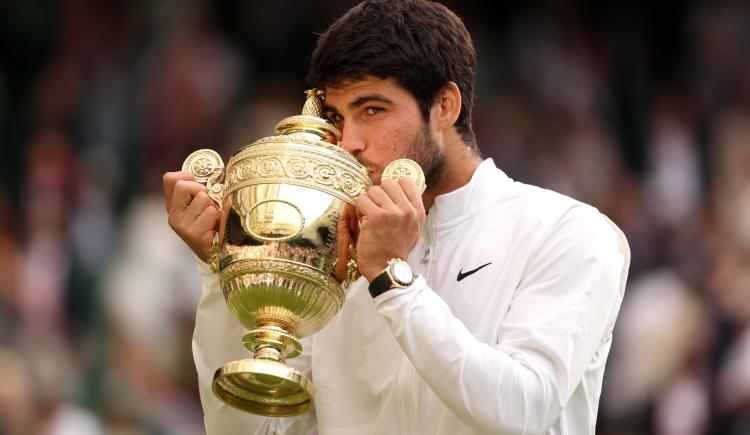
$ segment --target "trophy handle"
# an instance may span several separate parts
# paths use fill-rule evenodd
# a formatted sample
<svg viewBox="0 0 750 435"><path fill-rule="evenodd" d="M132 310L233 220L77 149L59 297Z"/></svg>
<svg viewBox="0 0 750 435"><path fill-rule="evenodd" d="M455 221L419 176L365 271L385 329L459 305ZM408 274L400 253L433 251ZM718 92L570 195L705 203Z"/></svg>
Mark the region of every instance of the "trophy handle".
<svg viewBox="0 0 750 435"><path fill-rule="evenodd" d="M346 290L350 287L353 282L359 279L360 275L356 259L356 251L353 245L349 245L349 260L346 265L347 269L346 273L346 277L342 284L342 288Z"/></svg>
<svg viewBox="0 0 750 435"><path fill-rule="evenodd" d="M225 187L222 183L225 175L224 164L219 154L212 150L208 149L200 149L190 154L183 163L182 170L189 172L193 175L196 181L206 185L208 190L208 196L217 204L220 211L222 210L222 206ZM210 249L208 262L214 273L219 273L219 260L218 256L219 252L220 244L218 232L215 232L213 241Z"/></svg>

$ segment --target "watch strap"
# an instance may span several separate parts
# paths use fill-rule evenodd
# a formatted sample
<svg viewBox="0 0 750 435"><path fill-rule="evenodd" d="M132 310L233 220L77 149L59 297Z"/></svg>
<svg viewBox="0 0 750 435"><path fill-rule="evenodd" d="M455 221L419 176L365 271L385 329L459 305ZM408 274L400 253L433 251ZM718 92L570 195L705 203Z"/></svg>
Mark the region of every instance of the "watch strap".
<svg viewBox="0 0 750 435"><path fill-rule="evenodd" d="M368 288L371 295L374 298L380 295L393 288L393 282L391 278L386 269L379 275L373 279L370 283Z"/></svg>

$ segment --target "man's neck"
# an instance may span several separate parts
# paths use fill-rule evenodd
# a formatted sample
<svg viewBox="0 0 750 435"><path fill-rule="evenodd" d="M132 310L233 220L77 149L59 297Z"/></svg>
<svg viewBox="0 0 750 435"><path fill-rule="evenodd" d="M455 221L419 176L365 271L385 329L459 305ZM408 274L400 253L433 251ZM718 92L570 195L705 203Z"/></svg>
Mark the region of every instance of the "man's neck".
<svg viewBox="0 0 750 435"><path fill-rule="evenodd" d="M446 162L436 182L433 186L428 186L423 196L424 211L428 211L434 203L437 196L454 191L467 184L471 179L475 171L482 161L481 157L468 145L462 141L449 145L446 150Z"/></svg>

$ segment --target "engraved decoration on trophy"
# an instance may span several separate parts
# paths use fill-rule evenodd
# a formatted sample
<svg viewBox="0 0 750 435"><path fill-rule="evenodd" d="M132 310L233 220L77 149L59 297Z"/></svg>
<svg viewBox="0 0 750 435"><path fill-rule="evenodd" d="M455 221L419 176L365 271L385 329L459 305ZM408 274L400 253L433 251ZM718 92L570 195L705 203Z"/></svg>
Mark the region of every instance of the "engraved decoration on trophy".
<svg viewBox="0 0 750 435"><path fill-rule="evenodd" d="M342 134L330 123L321 117L323 92L311 89L308 93L302 114L286 118L277 124L275 136L266 137L242 148L231 157L225 168L219 155L211 150L198 150L186 158L183 168L208 187L210 197L219 204L221 215L209 262L218 279L228 308L248 331L241 341L254 355L250 358L229 362L215 372L212 388L217 397L231 406L245 411L268 416L288 416L303 413L311 407L314 390L312 382L302 373L286 364L286 360L301 354L300 338L311 335L322 328L343 305L348 284L358 278L355 247L358 228L354 211L354 199L372 186L367 170L338 145ZM413 161L396 163L394 179L411 175L419 185L421 170Z"/></svg>
<svg viewBox="0 0 750 435"><path fill-rule="evenodd" d="M421 193L423 193L426 187L425 182L425 176L420 166L413 160L402 158L393 161L387 165L382 174L382 178L387 178L398 182L401 178L411 178Z"/></svg>

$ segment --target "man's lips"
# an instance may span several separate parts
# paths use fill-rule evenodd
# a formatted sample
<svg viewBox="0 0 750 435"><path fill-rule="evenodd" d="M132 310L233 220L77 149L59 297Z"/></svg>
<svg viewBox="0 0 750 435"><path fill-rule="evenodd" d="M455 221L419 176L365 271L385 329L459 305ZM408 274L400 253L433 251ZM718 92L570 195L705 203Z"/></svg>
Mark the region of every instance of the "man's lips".
<svg viewBox="0 0 750 435"><path fill-rule="evenodd" d="M379 183L381 176L380 172L375 170L368 170L368 176L373 183L374 184L379 184Z"/></svg>
<svg viewBox="0 0 750 435"><path fill-rule="evenodd" d="M368 176L374 184L380 177L380 171L375 165L356 156L355 157L360 164L366 168Z"/></svg>
<svg viewBox="0 0 750 435"><path fill-rule="evenodd" d="M368 177L372 180L374 180L374 178L378 172L377 171L376 169L370 166L365 165L365 167L367 170Z"/></svg>

